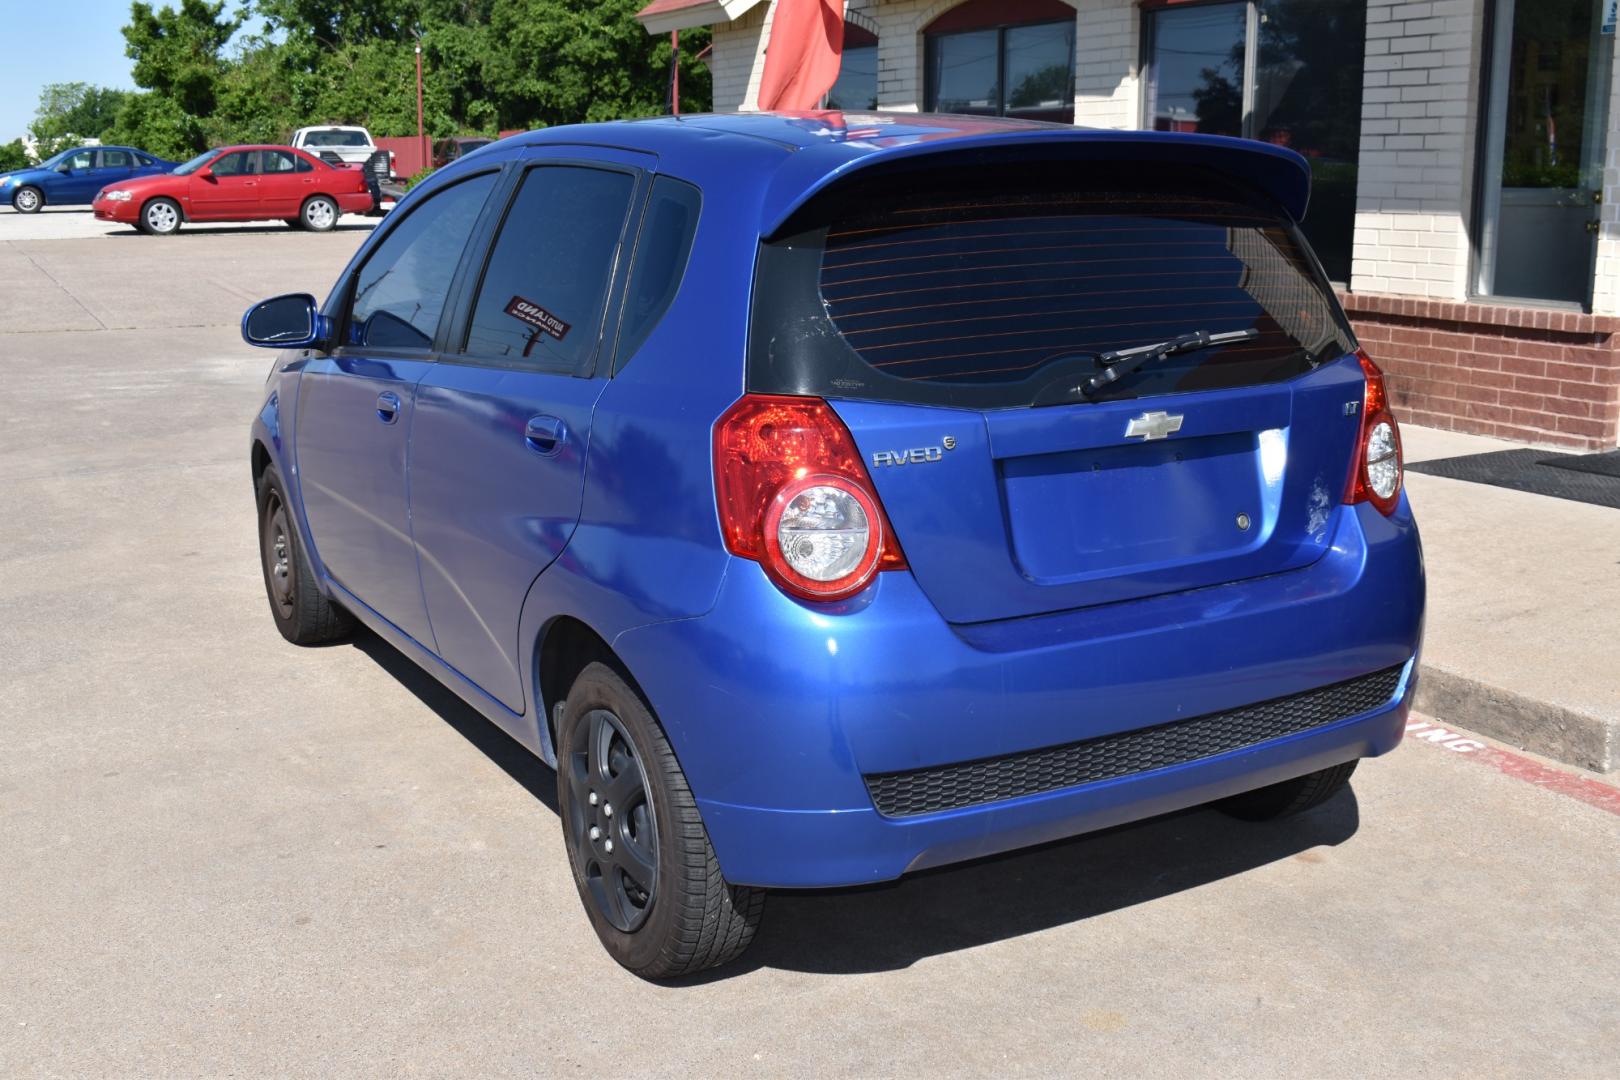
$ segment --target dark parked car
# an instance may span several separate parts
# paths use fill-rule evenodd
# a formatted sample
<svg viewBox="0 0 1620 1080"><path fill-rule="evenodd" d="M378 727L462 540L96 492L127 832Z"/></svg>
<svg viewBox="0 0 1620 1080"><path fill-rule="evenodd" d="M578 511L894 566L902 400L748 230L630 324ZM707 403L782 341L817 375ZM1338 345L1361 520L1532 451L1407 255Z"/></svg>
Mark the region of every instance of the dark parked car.
<svg viewBox="0 0 1620 1080"><path fill-rule="evenodd" d="M0 174L0 199L22 213L34 213L48 205L79 205L91 203L97 192L109 184L169 172L177 164L135 148L116 146L77 147L60 153L34 167Z"/></svg>
<svg viewBox="0 0 1620 1080"><path fill-rule="evenodd" d="M1358 761L1399 744L1411 696L1424 612L1423 566L1383 376L1359 345L1297 224L1309 198L1309 166L1288 149L1220 137L910 115L849 132L835 114L694 117L551 129L513 138L437 173L410 192L359 250L323 305L304 294L265 300L243 318L249 343L293 350L271 373L249 443L265 584L274 623L290 642L322 643L364 624L557 769L562 832L585 911L608 952L638 975L674 977L735 958L755 934L767 889L857 885L1211 802L1246 820L1297 814L1343 791Z"/></svg>
<svg viewBox="0 0 1620 1080"><path fill-rule="evenodd" d="M486 137L463 136L443 139L434 143L432 166L438 168L445 166L475 151L491 144L497 140Z"/></svg>

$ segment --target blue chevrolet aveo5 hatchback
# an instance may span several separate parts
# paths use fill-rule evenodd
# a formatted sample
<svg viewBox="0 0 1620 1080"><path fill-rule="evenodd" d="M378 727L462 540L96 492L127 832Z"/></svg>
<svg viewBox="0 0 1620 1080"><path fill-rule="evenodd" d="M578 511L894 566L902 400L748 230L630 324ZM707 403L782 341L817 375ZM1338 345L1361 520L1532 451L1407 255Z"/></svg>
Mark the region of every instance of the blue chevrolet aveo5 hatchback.
<svg viewBox="0 0 1620 1080"><path fill-rule="evenodd" d="M1401 738L1422 630L1424 579L1418 534L1402 488L1401 444L1380 371L1359 347L1300 229L1311 174L1295 153L1257 142L948 117L817 114L686 117L556 129L501 141L442 170L403 200L359 251L323 305L304 295L265 300L243 319L249 342L290 350L272 372L251 441L265 581L274 621L291 642L326 642L364 623L557 769L561 823L584 910L613 958L648 978L674 977L735 958L756 932L767 888L863 884L1213 801L1240 818L1271 819L1313 807L1344 787L1358 759L1388 752Z"/></svg>

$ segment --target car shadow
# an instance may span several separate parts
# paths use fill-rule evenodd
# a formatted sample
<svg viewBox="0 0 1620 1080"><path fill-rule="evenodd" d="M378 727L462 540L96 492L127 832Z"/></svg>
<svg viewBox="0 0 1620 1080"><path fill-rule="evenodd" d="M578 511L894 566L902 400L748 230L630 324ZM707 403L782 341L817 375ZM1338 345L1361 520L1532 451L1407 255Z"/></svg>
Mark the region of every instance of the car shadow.
<svg viewBox="0 0 1620 1080"><path fill-rule="evenodd" d="M1287 858L1315 859L1310 849L1347 842L1359 829L1359 807L1349 788L1320 807L1294 818L1259 825L1233 819L1209 808L1197 808L958 865L915 873L893 883L835 890L772 890L758 938L737 963L674 984L695 985L728 978L765 967L815 974L859 974L904 969L920 960L1084 921L1220 881ZM551 811L556 814L555 772L381 638L362 629L353 643Z"/></svg>
<svg viewBox="0 0 1620 1080"><path fill-rule="evenodd" d="M371 631L362 627L356 630L352 645L374 662L437 714L440 718L554 814L558 812L555 772L527 749L471 707L405 655Z"/></svg>
<svg viewBox="0 0 1620 1080"><path fill-rule="evenodd" d="M289 237L311 235L305 230L274 222L264 222L252 225L220 227L211 224L185 225L178 231L163 238L169 240L189 238L199 238L216 235L249 234L277 236L284 235ZM339 223L326 233L368 232L373 230L383 218L366 218L364 222ZM110 228L101 235L123 239L139 238L144 240L151 239L132 224L119 224Z"/></svg>

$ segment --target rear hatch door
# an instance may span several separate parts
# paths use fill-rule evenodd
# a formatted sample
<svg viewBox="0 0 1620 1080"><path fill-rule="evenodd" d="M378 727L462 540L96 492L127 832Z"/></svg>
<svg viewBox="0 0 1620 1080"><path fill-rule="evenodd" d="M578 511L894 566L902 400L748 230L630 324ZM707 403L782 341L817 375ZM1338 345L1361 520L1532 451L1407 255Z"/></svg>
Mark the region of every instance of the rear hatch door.
<svg viewBox="0 0 1620 1080"><path fill-rule="evenodd" d="M1199 170L1171 179L1121 166L1096 175L1011 178L970 167L896 183L878 178L799 217L800 228L762 246L750 363L750 390L819 394L831 400L855 439L917 581L946 620L967 623L1037 614L1221 584L1301 567L1322 556L1330 543L1357 436L1363 379L1343 317L1294 224L1266 197ZM1196 331L1254 331L1249 340L1165 358L1088 397L1075 388L1101 368L1097 355Z"/></svg>

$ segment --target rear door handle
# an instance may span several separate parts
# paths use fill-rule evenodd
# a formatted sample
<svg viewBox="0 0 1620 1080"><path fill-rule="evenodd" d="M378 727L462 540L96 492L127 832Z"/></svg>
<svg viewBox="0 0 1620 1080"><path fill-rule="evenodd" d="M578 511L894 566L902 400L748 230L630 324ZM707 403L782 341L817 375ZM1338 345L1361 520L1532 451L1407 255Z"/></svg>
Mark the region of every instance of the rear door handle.
<svg viewBox="0 0 1620 1080"><path fill-rule="evenodd" d="M394 393L390 391L381 393L376 400L376 412L379 419L384 423L393 424L397 419L401 404L400 398Z"/></svg>
<svg viewBox="0 0 1620 1080"><path fill-rule="evenodd" d="M530 448L545 456L551 456L558 452L566 439L567 433L566 425L560 418L548 415L539 415L528 420L525 429L525 441Z"/></svg>

